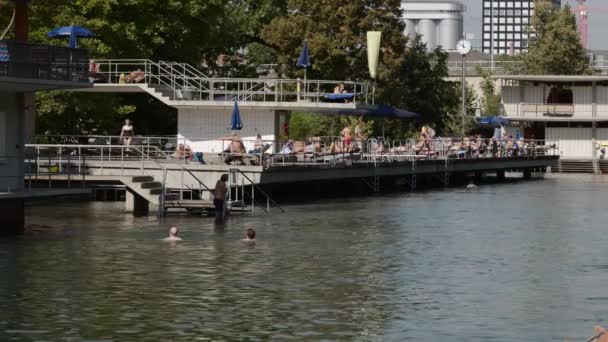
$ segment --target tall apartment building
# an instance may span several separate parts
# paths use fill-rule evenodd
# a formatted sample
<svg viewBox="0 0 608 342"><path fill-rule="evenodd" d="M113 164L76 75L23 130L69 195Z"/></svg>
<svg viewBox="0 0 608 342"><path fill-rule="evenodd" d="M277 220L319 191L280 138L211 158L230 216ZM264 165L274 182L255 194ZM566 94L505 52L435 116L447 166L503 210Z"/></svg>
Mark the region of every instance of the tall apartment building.
<svg viewBox="0 0 608 342"><path fill-rule="evenodd" d="M482 48L484 52L489 54L493 51L495 55L502 54L515 55L523 52L527 52L530 39L535 38L535 33L530 30L531 19L534 14L535 3L539 1L549 1L556 7L561 7L561 0L513 0L507 1L487 0L483 0Z"/></svg>

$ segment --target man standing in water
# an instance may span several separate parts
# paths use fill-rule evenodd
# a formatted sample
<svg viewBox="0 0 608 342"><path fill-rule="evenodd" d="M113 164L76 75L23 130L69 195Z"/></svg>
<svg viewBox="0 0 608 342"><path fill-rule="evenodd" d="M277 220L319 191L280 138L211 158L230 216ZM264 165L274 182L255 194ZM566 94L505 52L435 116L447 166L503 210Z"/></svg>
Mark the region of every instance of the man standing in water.
<svg viewBox="0 0 608 342"><path fill-rule="evenodd" d="M214 198L214 204L216 212L216 222L220 223L224 221L225 215L225 203L226 199L227 187L226 183L230 177L226 174L223 174L217 182L213 192Z"/></svg>

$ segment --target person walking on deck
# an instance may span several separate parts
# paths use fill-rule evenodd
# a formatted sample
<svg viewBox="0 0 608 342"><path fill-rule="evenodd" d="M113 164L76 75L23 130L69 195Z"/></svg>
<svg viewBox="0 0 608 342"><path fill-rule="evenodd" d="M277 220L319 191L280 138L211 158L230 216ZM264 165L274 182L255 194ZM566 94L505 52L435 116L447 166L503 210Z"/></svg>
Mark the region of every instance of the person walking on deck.
<svg viewBox="0 0 608 342"><path fill-rule="evenodd" d="M131 151L130 150L129 146L131 145L134 134L134 128L132 124L130 119L126 119L121 131L120 137L124 145L127 146L127 151Z"/></svg>
<svg viewBox="0 0 608 342"><path fill-rule="evenodd" d="M217 182L213 192L214 198L214 204L216 212L216 222L220 223L224 221L226 208L225 207L227 188L226 182L229 180L229 176L227 174L223 174Z"/></svg>

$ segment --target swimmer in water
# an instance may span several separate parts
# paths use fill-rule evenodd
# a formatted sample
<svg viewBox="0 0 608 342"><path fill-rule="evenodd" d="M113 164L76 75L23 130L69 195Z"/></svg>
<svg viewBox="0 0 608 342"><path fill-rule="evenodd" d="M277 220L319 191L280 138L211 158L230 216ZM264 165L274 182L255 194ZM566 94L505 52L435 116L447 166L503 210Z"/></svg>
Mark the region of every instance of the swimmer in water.
<svg viewBox="0 0 608 342"><path fill-rule="evenodd" d="M478 188L478 186L472 182L470 182L467 186L468 189L474 189Z"/></svg>
<svg viewBox="0 0 608 342"><path fill-rule="evenodd" d="M179 232L178 228L175 226L174 226L170 228L169 233L169 237L165 238L164 241L181 241L182 239L178 236Z"/></svg>
<svg viewBox="0 0 608 342"><path fill-rule="evenodd" d="M244 242L242 243L251 244L255 244L256 242L256 238L255 240L256 233L254 229L249 228L246 233L246 238L240 241Z"/></svg>

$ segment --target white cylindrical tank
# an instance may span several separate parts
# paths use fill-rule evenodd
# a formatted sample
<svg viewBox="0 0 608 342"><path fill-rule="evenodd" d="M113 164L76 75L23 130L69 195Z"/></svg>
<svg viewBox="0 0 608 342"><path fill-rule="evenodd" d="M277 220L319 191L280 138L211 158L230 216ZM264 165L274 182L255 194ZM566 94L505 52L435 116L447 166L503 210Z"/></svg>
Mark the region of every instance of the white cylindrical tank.
<svg viewBox="0 0 608 342"><path fill-rule="evenodd" d="M423 19L418 22L417 28L417 32L422 36L422 41L427 45L427 49L431 50L437 48L437 30L436 21L429 19Z"/></svg>
<svg viewBox="0 0 608 342"><path fill-rule="evenodd" d="M403 11L403 19L406 24L405 34L410 35L414 26L416 29L416 33L422 36L422 41L427 43L427 48L432 49L441 46L446 50L454 50L456 46L457 41L461 39L463 35L463 18L464 6L462 2L457 0L402 0L401 7ZM410 24L413 21L415 25Z"/></svg>
<svg viewBox="0 0 608 342"><path fill-rule="evenodd" d="M445 50L455 50L457 43L462 37L463 28L463 23L461 20L451 19L443 19L439 21L438 28L438 46L440 46Z"/></svg>
<svg viewBox="0 0 608 342"><path fill-rule="evenodd" d="M409 37L411 37L415 36L416 32L416 21L414 20L408 19L404 19L405 27L405 29L404 34Z"/></svg>

